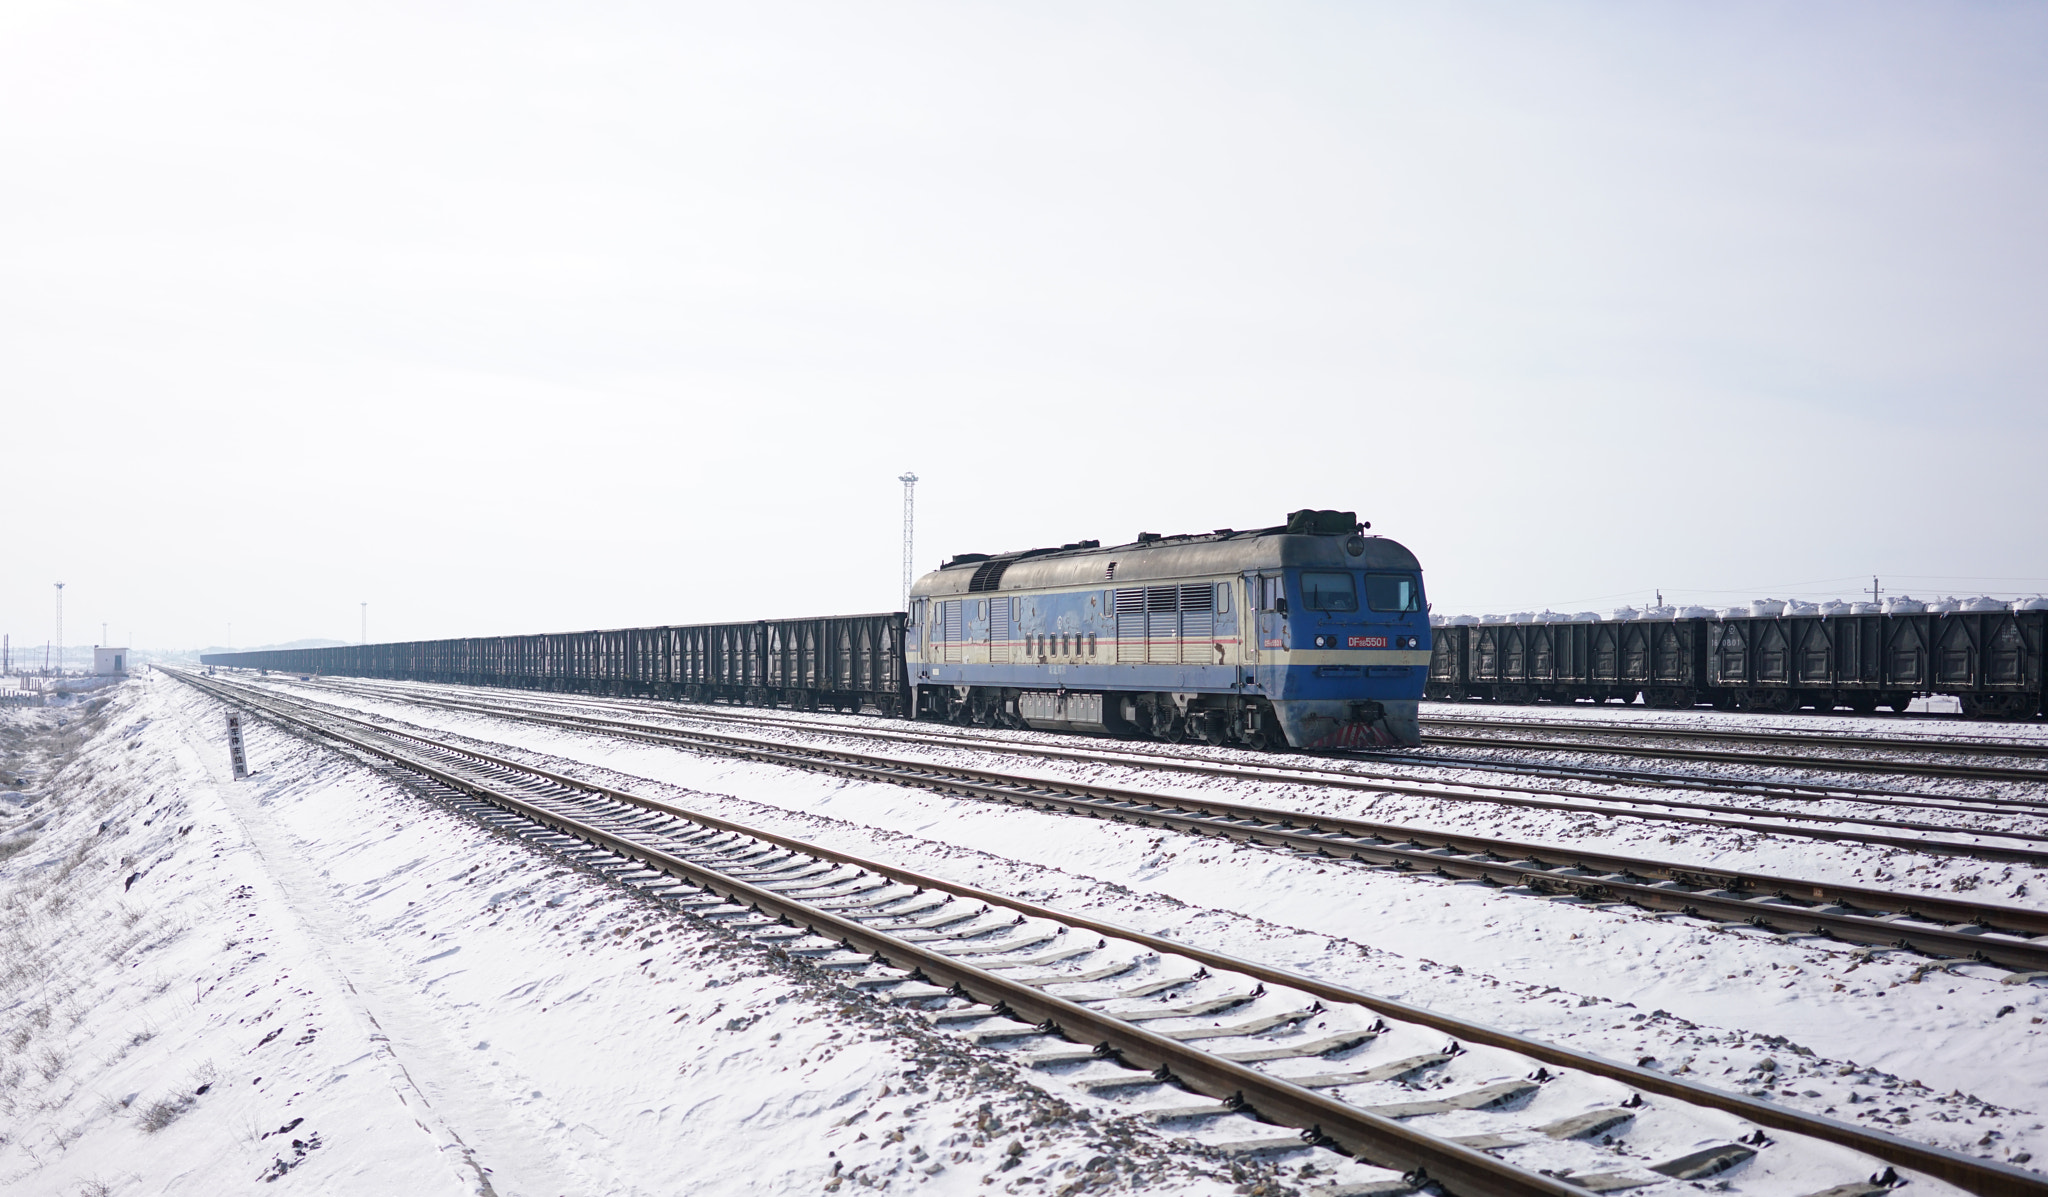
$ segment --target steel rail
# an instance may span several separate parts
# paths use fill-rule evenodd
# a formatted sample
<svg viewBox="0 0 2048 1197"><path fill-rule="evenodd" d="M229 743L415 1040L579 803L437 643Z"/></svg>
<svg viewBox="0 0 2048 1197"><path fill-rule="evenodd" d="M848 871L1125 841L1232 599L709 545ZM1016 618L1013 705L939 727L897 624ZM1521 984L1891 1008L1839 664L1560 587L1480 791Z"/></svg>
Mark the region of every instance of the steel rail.
<svg viewBox="0 0 2048 1197"><path fill-rule="evenodd" d="M1581 740L1496 738L1457 733L1430 737L1424 743L1512 749L1563 750L1625 756L1786 767L1784 756L1714 750L1665 748L1635 744L1605 744ZM1965 780L2021 781L2048 784L2048 769L2015 768L1842 757L1809 757L1800 759L1801 767L1817 770L1900 774ZM1784 747L1810 747L1789 742Z"/></svg>
<svg viewBox="0 0 2048 1197"><path fill-rule="evenodd" d="M1556 1178L1536 1173L1232 1061L793 898L621 836L405 754L242 696L239 701L270 717L291 722L541 824L694 883L701 888L872 956L1053 1034L1110 1049L1127 1067L1160 1071L1191 1090L1238 1104L1260 1118L1304 1129L1310 1141L1336 1146L1354 1157L1473 1195L1512 1194L1539 1197L1581 1197L1584 1191ZM502 759L440 744L442 749L723 830L741 832L820 856L816 847ZM228 688L199 683L199 688L231 702L238 699ZM422 737L374 728L381 734L431 744ZM934 879L921 879L944 891L953 888Z"/></svg>
<svg viewBox="0 0 2048 1197"><path fill-rule="evenodd" d="M1962 740L1927 737L1884 737L1809 731L1692 728L1654 723L1586 722L1511 718L1476 718L1423 714L1419 717L1423 725L1568 731L1573 733L1615 736L1647 734L1677 738L1744 743L1790 743L1806 746L1853 747L1895 752L1953 753L1967 755L1997 755L2048 758L2048 741L2029 743L1993 740L1981 737Z"/></svg>
<svg viewBox="0 0 2048 1197"><path fill-rule="evenodd" d="M1864 842L1981 859L2048 865L2048 843L2040 835L2003 829L1966 827L1860 816L1840 816L1650 798L1605 797L1537 787L1454 783L1460 789L1446 789L1392 776L1357 771L1232 765L1134 754L1127 756L1093 751L985 740L978 744L947 736L929 736L878 729L870 734L853 731L846 734L947 747L964 747L1082 763L1119 765L1263 782L1296 782L1408 796L1630 818L1826 840ZM678 735L715 735L585 715L553 714L528 707L441 695L403 695L336 686L344 692L448 709L542 722L569 720L581 725L667 732ZM1837 830L1799 826L1799 822L1927 831L1938 835L1985 836L2040 845L2032 848ZM1631 808L1625 803L1788 820L1789 825ZM1504 795L1485 791L1566 794L1574 801ZM777 727L802 726L790 721L774 721ZM752 744L773 745L774 741L748 740ZM2003 813L1961 809L1961 813Z"/></svg>
<svg viewBox="0 0 2048 1197"><path fill-rule="evenodd" d="M934 764L835 749L795 746L613 721L525 714L502 717L697 751L1010 803L1238 839L1454 878L1577 895L1581 898L1763 927L1869 946L1906 948L1939 958L1977 960L2025 971L2048 971L2048 937L2048 922L2048 912L1740 871L1557 848L1233 802ZM2014 938L1917 925L1903 919L1982 927Z"/></svg>
<svg viewBox="0 0 2048 1197"><path fill-rule="evenodd" d="M1438 1141L1403 1126L1112 1018L759 887L613 835L315 723L307 717L269 708L270 694L208 684L181 671L165 671L207 693L354 746L464 792L682 877L730 900L762 907L827 938L820 925L900 968L922 969L927 977L951 977L970 997L1029 1021L1035 1014L1054 1033L1101 1037L1128 1066L1161 1068L1211 1097L1245 1093L1245 1082L1282 1089L1271 1110L1254 1097L1244 1099L1257 1114L1326 1135L1348 1149L1337 1116L1369 1119L1352 1155L1410 1172L1377 1139L1383 1124L1401 1137L1396 1149L1455 1151L1454 1164L1482 1169L1481 1181L1493 1181L1495 1168L1513 1167L1480 1152ZM1764 1126L1839 1144L1990 1197L2048 1195L2048 1182L2033 1172L1783 1107L1207 949L880 862L526 764L325 712L316 713L569 787L927 889L937 890L1108 936L1451 1034L1700 1106L1729 1112ZM1478 1188L1479 1193L1536 1192L1582 1196L1584 1189L1555 1183L1532 1189ZM1460 1175L1414 1163L1438 1181L1459 1183ZM1330 1125L1308 1120L1335 1107ZM1553 1178L1522 1172L1530 1182L1551 1182Z"/></svg>
<svg viewBox="0 0 2048 1197"><path fill-rule="evenodd" d="M934 732L928 723L922 733L828 721L759 715L701 705L593 697L562 697L487 687L448 687L517 699L604 711L633 711L677 719L695 719L808 732L1008 752L1022 756L1070 756L1175 771L1282 782L1276 775L1370 779L1408 783L1414 775L1378 769L1343 769L1285 758L1252 766L1196 760L1130 744L1118 744L1111 754L1012 740L999 740L966 732ZM1981 814L2018 814L2048 811L2048 799L1984 797L1788 781L1736 781L1663 775L1627 775L1625 771L1601 771L1626 775L1625 785L1648 785L1665 789L1755 797L1781 791L1788 797L1857 801L1866 805ZM1651 797L1621 797L1544 785L1514 785L1510 783L1455 783L1514 793L1545 793L1589 801L1627 801L1694 810L1743 812L1746 808ZM1483 769L1513 773L1556 773L1556 767L1526 767L1493 760L1448 761L1424 759L1412 761L1420 769ZM340 683L332 678L321 678L325 686L348 694L419 698L420 691ZM1831 819L1757 808L1754 813L1778 818ZM1386 760L1385 752L1369 752L1345 760ZM1935 825L1935 831L1985 830L1985 834L2010 834L1982 828L1950 828ZM1614 785L1610 779L1585 771L1584 781ZM1918 826L1884 819L1881 826Z"/></svg>
<svg viewBox="0 0 2048 1197"><path fill-rule="evenodd" d="M639 712L660 717L785 728L815 734L836 734L1058 758L1065 758L1269 781L1289 779L1275 775L1295 774L1305 778L1378 779L1400 785L1414 783L1412 774L1364 768L1317 765L1290 758L1252 765L1196 760L1122 742L1110 751L1077 750L964 732L908 731L826 720L810 721L710 707L590 696L564 697L486 687L458 687L508 701L539 701L552 707ZM2048 800L1943 795L1818 783L1776 782L1733 782L1697 777L1633 774L1620 784L1749 797L1776 795L1808 801L1815 797L1866 805L1983 814L2006 814L2048 811ZM1830 816L1647 797L1613 796L1524 783L1460 783L1477 789L1565 797L1587 802L1633 803L1817 821L1831 820ZM1530 766L1484 760L1455 764L1426 759L1413 761L1412 766L1442 771L1468 768L1525 773L1565 772L1553 766ZM361 695L421 699L421 691L373 685L350 684L323 677L324 687ZM1875 825L1917 827L1951 833L1976 833L2019 837L2020 833L1874 820ZM1618 783L1590 770L1568 770L1587 773L1581 780L1610 785ZM1388 759L1383 752L1343 758L1363 762Z"/></svg>
<svg viewBox="0 0 2048 1197"><path fill-rule="evenodd" d="M2048 801L2000 796L1954 796L1897 788L1758 777L1719 778L1697 773L1654 772L1636 768L1550 761L1530 762L1478 756L1451 756L1436 752L1415 756L1374 751L1368 759L1446 770L1473 770L1553 777L1612 785L1646 786L1713 793L1861 802L1872 805L1926 806L1938 809L1964 809L1955 803L1975 803L1974 809L1992 813L2027 813L2048 809Z"/></svg>

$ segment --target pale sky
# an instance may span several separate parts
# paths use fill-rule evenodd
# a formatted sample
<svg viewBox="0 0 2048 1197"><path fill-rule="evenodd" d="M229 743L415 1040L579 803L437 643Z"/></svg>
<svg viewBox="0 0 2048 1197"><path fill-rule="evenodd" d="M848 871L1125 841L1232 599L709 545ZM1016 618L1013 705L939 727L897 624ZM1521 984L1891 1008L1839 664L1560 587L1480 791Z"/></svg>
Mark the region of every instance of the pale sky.
<svg viewBox="0 0 2048 1197"><path fill-rule="evenodd" d="M8 523L0 564L0 628L22 646L50 637L52 581L67 581L67 642L173 647L356 636L361 601L380 640L893 609L899 588L900 472L919 473L918 569L953 553L1274 523L1299 506L1349 508L1420 555L1437 612L1607 608L1626 602L1848 596L1874 574L1913 595L2047 591L2048 9L2036 4L565 4L135 5L15 1L0 8L0 461Z"/></svg>

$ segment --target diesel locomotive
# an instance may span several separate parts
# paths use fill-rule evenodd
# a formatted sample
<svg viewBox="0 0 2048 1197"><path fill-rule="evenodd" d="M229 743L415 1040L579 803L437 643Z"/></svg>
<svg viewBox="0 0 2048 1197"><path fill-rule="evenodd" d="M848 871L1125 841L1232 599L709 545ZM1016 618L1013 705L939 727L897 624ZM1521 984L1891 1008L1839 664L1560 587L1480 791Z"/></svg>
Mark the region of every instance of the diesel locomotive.
<svg viewBox="0 0 2048 1197"><path fill-rule="evenodd" d="M1339 748L1419 744L1417 705L1426 682L1432 644L1419 562L1411 552L1345 512L1303 509L1276 527L1168 536L1142 533L1135 542L1107 547L1088 541L1020 552L958 555L918 580L912 590L905 640L912 711L919 716L985 724L1274 748Z"/></svg>

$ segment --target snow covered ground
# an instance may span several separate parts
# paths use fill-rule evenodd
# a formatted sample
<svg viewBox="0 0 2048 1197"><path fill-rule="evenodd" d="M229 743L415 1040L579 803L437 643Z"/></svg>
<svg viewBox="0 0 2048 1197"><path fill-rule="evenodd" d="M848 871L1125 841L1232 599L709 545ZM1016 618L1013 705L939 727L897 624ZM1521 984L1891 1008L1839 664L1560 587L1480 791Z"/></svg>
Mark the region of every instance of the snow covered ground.
<svg viewBox="0 0 2048 1197"><path fill-rule="evenodd" d="M229 781L217 703L158 676L124 685L104 703L0 713L7 797L0 800L0 908L8 917L0 991L0 1191L38 1194L211 1192L273 1183L332 1193L842 1192L872 1184L934 1192L1297 1191L1311 1182L1290 1166L1234 1164L1198 1151L995 1050L975 1048L732 936L430 803L393 781L257 723L248 735L255 777ZM1835 950L1182 837L412 706L403 717L513 745L534 759L724 815L1516 1030L1953 1147L2027 1163L2042 1152L2045 991L1976 967L1932 971L1916 958ZM1815 1180L1844 1181L1842 1160L1814 1159Z"/></svg>
<svg viewBox="0 0 2048 1197"><path fill-rule="evenodd" d="M438 807L372 772L259 725L249 735L254 777L229 780L217 704L160 677L124 685L102 708L5 712L8 796L0 826L0 907L8 918L0 990L0 1190L10 1194L215 1193L277 1184L310 1194L814 1193L884 1184L928 1191L1269 1191L1276 1167L1222 1161L1095 1104L1018 1082L1014 1059L974 1048L719 930Z"/></svg>
<svg viewBox="0 0 2048 1197"><path fill-rule="evenodd" d="M1814 941L1790 942L1623 910L1602 910L1183 837L895 787L858 783L577 733L384 701L348 699L352 704L525 749L533 759L744 821L1291 968L1452 1013L1631 1060L1651 1057L1674 1072L1963 1149L2030 1161L2040 1150L2048 993L2037 985L2005 985L2002 971L1970 966L1941 971L1912 956L1859 954ZM1856 870L1831 864L1854 850L1812 843L1747 845L1749 860L1808 875ZM1869 863L1899 872L1895 885L1951 863L1881 852ZM1624 819L1600 829L1621 846L1635 843Z"/></svg>

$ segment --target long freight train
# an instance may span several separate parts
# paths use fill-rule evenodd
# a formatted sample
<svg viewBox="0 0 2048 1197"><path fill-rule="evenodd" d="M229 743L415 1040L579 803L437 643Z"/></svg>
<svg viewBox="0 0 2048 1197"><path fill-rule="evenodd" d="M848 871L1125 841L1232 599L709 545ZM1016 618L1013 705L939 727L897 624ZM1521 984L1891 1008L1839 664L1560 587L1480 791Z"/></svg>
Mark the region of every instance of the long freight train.
<svg viewBox="0 0 2048 1197"><path fill-rule="evenodd" d="M1902 712L1917 694L1953 695L1969 718L2036 718L2044 715L2043 650L2048 638L2048 610L2003 610L1777 614L1460 624L1436 627L1426 695L1439 700L1484 700L1513 703L1643 700L1648 706L1790 712L1804 709Z"/></svg>
<svg viewBox="0 0 2048 1197"><path fill-rule="evenodd" d="M1420 565L1407 548L1369 531L1351 512L1303 510L1278 527L1171 536L1142 534L1132 543L1105 548L1095 541L1003 554L961 554L916 582L910 612L206 655L206 665L698 701L855 710L871 706L888 715L1263 747L1327 748L1420 743L1417 709L1432 653Z"/></svg>

